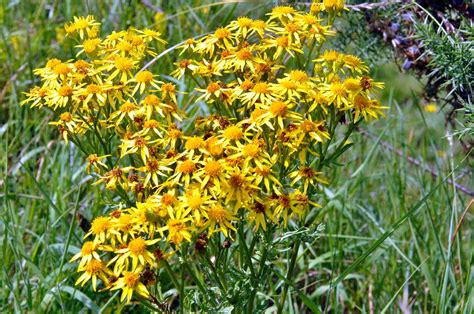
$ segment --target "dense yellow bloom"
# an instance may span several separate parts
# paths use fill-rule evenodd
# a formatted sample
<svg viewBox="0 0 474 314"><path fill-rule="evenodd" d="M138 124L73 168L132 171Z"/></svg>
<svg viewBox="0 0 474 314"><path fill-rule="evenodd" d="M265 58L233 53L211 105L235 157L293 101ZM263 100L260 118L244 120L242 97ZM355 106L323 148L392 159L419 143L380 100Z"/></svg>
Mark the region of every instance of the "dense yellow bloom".
<svg viewBox="0 0 474 314"><path fill-rule="evenodd" d="M143 274L157 269L162 261L173 252L189 248L188 242L207 242L206 237L231 238L236 230L274 230L268 226L280 225L279 230L286 229L289 219L304 220L307 214L321 206L316 201L320 185L329 184L331 176L327 170L339 142L341 121L351 125L383 116L383 106L377 102L375 92L384 86L368 77L368 68L359 57L324 48L324 42L336 33L330 29L333 18L345 7L342 0L327 0L312 5L310 13L299 11L291 6L275 7L265 21L243 17L217 28L210 34L185 41L180 47L183 57L176 61L171 75L179 79L172 82L158 81L158 74L143 63L159 54L154 48L166 43L157 30L131 28L99 37L99 23L92 17L76 17L64 27L67 35L78 39L76 59L64 61L53 58L33 72L42 78L41 84L31 89L22 103L36 108L47 107L57 116L52 123L66 142L71 140L87 156L87 171L98 178L94 184L102 186L123 203L110 205L111 212L93 219L82 248L70 261L78 261L79 278L76 283L83 285L90 280L95 290L97 278L101 280L107 289L122 291L121 300L129 303L135 294L147 299L154 297ZM194 85L194 90L179 91L181 87Z"/></svg>

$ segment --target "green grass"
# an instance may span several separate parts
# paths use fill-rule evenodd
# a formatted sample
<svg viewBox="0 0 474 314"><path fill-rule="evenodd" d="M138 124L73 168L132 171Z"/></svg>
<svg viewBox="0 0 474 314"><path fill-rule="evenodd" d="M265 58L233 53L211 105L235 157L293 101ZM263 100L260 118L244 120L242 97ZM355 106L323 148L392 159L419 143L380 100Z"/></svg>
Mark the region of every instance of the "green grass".
<svg viewBox="0 0 474 314"><path fill-rule="evenodd" d="M460 222L461 216L472 198L447 182L448 179L472 189L471 165L455 139L450 144L442 113L424 113L418 98L419 85L414 79L398 73L393 66L378 67L378 75L387 85L383 103L391 105L386 119L376 122L350 138L355 144L341 161L344 167L336 167L327 175L331 182L320 202L325 205L317 214L316 221L326 226L316 241L303 244L296 262L295 275L288 295L291 312L303 312L312 309L334 313L346 312L397 313L410 308L413 312L468 313L474 312L472 207ZM63 144L53 128L47 125L52 118L51 114L18 106L23 92L34 84L33 69L50 57L72 57L72 45L61 49L54 31L74 15L94 14L104 25L104 32L129 26L151 26L155 11L145 5L149 1L89 1L87 7L76 1L24 1L12 2L3 0L0 6L1 28L0 49L0 196L1 203L0 216L1 265L0 276L0 312L106 312L144 310L142 305L122 306L113 292L94 293L90 287L74 287L76 265L67 262L81 245L83 234L75 218L75 213L80 213L89 219L109 211L113 199L98 188L89 186L94 180L84 172L84 160L77 148ZM157 1L156 7L164 10L170 18L164 25L171 46L189 37L210 31L225 21L240 15L258 17L273 3L209 5L210 1L199 0ZM277 277L283 283L290 260L283 255L269 260L279 269L277 274L265 274L273 285ZM257 295L259 308L277 309L270 296ZM157 63L152 69L158 73L169 73L169 68ZM169 284L163 286L163 295L175 293ZM407 157L421 161L421 165L413 165ZM439 175L434 177L424 167L432 168ZM189 297L197 287L187 287ZM261 253L264 246L259 242L256 249ZM458 223L462 224L454 238L454 231ZM162 281L171 281L163 275Z"/></svg>

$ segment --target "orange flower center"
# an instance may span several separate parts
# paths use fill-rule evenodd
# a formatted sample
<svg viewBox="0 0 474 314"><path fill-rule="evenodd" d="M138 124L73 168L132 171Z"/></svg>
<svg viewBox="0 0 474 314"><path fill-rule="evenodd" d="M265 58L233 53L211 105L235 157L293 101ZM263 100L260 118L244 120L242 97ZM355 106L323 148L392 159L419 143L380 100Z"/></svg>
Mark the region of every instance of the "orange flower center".
<svg viewBox="0 0 474 314"><path fill-rule="evenodd" d="M240 85L240 87L243 89L241 90L247 91L253 88L254 87L254 83L249 80L247 80L243 81Z"/></svg>
<svg viewBox="0 0 474 314"><path fill-rule="evenodd" d="M226 210L220 205L215 205L217 206L212 206L208 211L208 215L209 219L219 223L225 221L226 215Z"/></svg>
<svg viewBox="0 0 474 314"><path fill-rule="evenodd" d="M128 250L129 248L130 252L136 255L139 255L145 252L146 246L145 240L141 238L136 238L138 239L131 240L128 245Z"/></svg>
<svg viewBox="0 0 474 314"><path fill-rule="evenodd" d="M153 79L153 74L149 71L140 71L136 76L136 81L139 83L147 83L152 81Z"/></svg>
<svg viewBox="0 0 474 314"><path fill-rule="evenodd" d="M258 155L260 150L258 145L254 144L255 143L251 143L246 145L245 145L243 149L243 154L248 157L255 157Z"/></svg>
<svg viewBox="0 0 474 314"><path fill-rule="evenodd" d="M308 81L308 77L306 73L300 70L295 70L291 72L290 73L290 79L291 79L295 81L303 83L307 81Z"/></svg>
<svg viewBox="0 0 474 314"><path fill-rule="evenodd" d="M95 84L89 84L86 88L87 92L90 94L96 94L101 92L101 90L100 86L99 86Z"/></svg>
<svg viewBox="0 0 474 314"><path fill-rule="evenodd" d="M181 173L188 174L192 173L195 169L195 165L193 161L189 160L186 160L177 166L177 171Z"/></svg>
<svg viewBox="0 0 474 314"><path fill-rule="evenodd" d="M159 98L155 95L147 95L143 101L144 104L147 105L156 106L160 104L161 102Z"/></svg>
<svg viewBox="0 0 474 314"><path fill-rule="evenodd" d="M166 83L161 86L161 91L164 92L170 93L174 93L176 92L176 88L174 84L170 83Z"/></svg>
<svg viewBox="0 0 474 314"><path fill-rule="evenodd" d="M97 217L97 218L93 220L91 228L93 234L98 234L102 232L104 232L108 230L110 226L110 221L108 217Z"/></svg>
<svg viewBox="0 0 474 314"><path fill-rule="evenodd" d="M68 65L64 63L60 63L56 65L55 65L53 69L53 72L58 75L67 75L70 71L70 69Z"/></svg>
<svg viewBox="0 0 474 314"><path fill-rule="evenodd" d="M206 174L210 176L210 177L214 177L218 175L222 172L222 165L217 161L211 161L206 164L204 169L205 169Z"/></svg>
<svg viewBox="0 0 474 314"><path fill-rule="evenodd" d="M121 71L127 71L131 70L134 66L132 61L129 59L125 57L117 57L114 61L115 67Z"/></svg>
<svg viewBox="0 0 474 314"><path fill-rule="evenodd" d="M229 126L231 127L226 128L223 134L223 137L229 140L238 140L242 138L243 137L243 133L241 129L237 126Z"/></svg>
<svg viewBox="0 0 474 314"><path fill-rule="evenodd" d="M126 102L120 107L120 111L124 113L127 113L132 111L136 108L135 107L131 102Z"/></svg>
<svg viewBox="0 0 474 314"><path fill-rule="evenodd" d="M219 90L220 90L220 85L218 83L214 82L210 83L207 87L207 92L211 94L215 93L216 92Z"/></svg>
<svg viewBox="0 0 474 314"><path fill-rule="evenodd" d="M290 33L295 32L299 30L299 28L298 24L294 23L289 23L285 26L285 30Z"/></svg>
<svg viewBox="0 0 474 314"><path fill-rule="evenodd" d="M191 209L195 210L199 208L202 205L203 201L200 195L190 195L187 200L187 204Z"/></svg>
<svg viewBox="0 0 474 314"><path fill-rule="evenodd" d="M252 57L252 53L248 48L244 48L240 50L239 50L236 55L237 59L242 60L247 60L251 58Z"/></svg>
<svg viewBox="0 0 474 314"><path fill-rule="evenodd" d="M277 45L277 46L285 48L288 47L289 43L288 38L283 36L276 38L275 41Z"/></svg>
<svg viewBox="0 0 474 314"><path fill-rule="evenodd" d="M157 128L159 125L158 121L157 121L153 119L150 120L146 121L145 120L144 127L145 128Z"/></svg>
<svg viewBox="0 0 474 314"><path fill-rule="evenodd" d="M239 17L237 20L237 24L242 28L251 27L253 23L252 19L245 17Z"/></svg>
<svg viewBox="0 0 474 314"><path fill-rule="evenodd" d="M202 148L204 144L204 140L200 137L192 137L188 139L185 145L186 150L193 150Z"/></svg>
<svg viewBox="0 0 474 314"><path fill-rule="evenodd" d="M273 101L269 109L270 113L275 116L281 116L279 117L285 116L285 115L287 111L287 106L284 102L280 101Z"/></svg>
<svg viewBox="0 0 474 314"><path fill-rule="evenodd" d="M230 36L230 32L226 28L220 27L215 32L215 37L219 39L229 38Z"/></svg>
<svg viewBox="0 0 474 314"><path fill-rule="evenodd" d="M159 162L157 160L153 159L152 159L148 161L146 166L147 170L147 172L154 172L158 171L159 167Z"/></svg>
<svg viewBox="0 0 474 314"><path fill-rule="evenodd" d="M81 249L82 256L83 255L90 255L94 250L94 243L92 241L88 241L84 243Z"/></svg>
<svg viewBox="0 0 474 314"><path fill-rule="evenodd" d="M235 189L238 189L242 187L245 182L245 178L243 175L237 174L232 174L229 179L228 182L231 187Z"/></svg>
<svg viewBox="0 0 474 314"><path fill-rule="evenodd" d="M253 92L260 94L264 94L269 93L268 84L263 82L259 83L256 83L253 88Z"/></svg>
<svg viewBox="0 0 474 314"><path fill-rule="evenodd" d="M129 288L133 288L138 284L140 279L139 274L136 274L132 272L124 272L124 276L123 278L125 285Z"/></svg>
<svg viewBox="0 0 474 314"><path fill-rule="evenodd" d="M171 205L177 201L176 197L170 194L164 194L161 199L161 203L166 206L167 206Z"/></svg>
<svg viewBox="0 0 474 314"><path fill-rule="evenodd" d="M64 122L70 122L72 120L72 116L69 112L65 112L60 115L60 120Z"/></svg>
<svg viewBox="0 0 474 314"><path fill-rule="evenodd" d="M103 266L102 262L94 259L92 259L85 267L86 272L93 275L98 273L102 270Z"/></svg>
<svg viewBox="0 0 474 314"><path fill-rule="evenodd" d="M346 96L346 90L343 84L339 83L333 83L330 88L330 90L335 96L342 97Z"/></svg>
<svg viewBox="0 0 474 314"><path fill-rule="evenodd" d="M314 131L316 128L315 124L312 121L306 120L302 122L300 126L303 131L307 133Z"/></svg>
<svg viewBox="0 0 474 314"><path fill-rule="evenodd" d="M72 87L66 85L61 87L58 90L58 94L63 97L66 97L72 95L73 89Z"/></svg>

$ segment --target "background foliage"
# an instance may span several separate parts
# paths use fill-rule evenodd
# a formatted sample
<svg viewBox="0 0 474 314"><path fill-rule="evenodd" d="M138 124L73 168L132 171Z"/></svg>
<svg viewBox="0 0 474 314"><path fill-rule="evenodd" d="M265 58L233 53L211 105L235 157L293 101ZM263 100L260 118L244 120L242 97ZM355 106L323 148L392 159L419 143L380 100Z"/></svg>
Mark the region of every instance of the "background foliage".
<svg viewBox="0 0 474 314"><path fill-rule="evenodd" d="M319 237L305 244L305 257L297 260L296 288L289 290L294 301L293 311L307 311L314 306L325 312L434 312L472 312L474 300L472 213L472 160L470 148L461 145L452 134L458 131L469 137L470 97L463 103L460 124L445 124L445 114L451 111L445 97L425 97L429 71L415 75L403 70L403 59L372 30L373 23L402 10L416 10L405 2L394 1L391 7L371 7L353 3L360 11L348 12L336 25L343 38L335 48L361 56L374 67L376 79L386 82L382 103L390 107L387 117L358 132L351 140L356 143L342 162L345 167L336 167L328 176L334 189L326 189L323 209L318 214L318 219L326 228L319 231ZM47 126L52 115L18 106L23 91L35 84L32 71L50 57L66 59L72 56L72 49L62 49L61 25L76 15L93 14L103 23L103 32L134 26L141 27L154 25L166 34L170 47L190 37L210 31L241 14L256 18L268 11L277 2L225 3L201 0L149 1L104 0L96 1L3 1L0 6L0 166L0 239L1 243L0 312L76 312L87 309L96 312L143 310L139 305L123 308L115 295L76 289L73 285L76 278L75 266L67 261L81 246L83 233L72 213L77 210L88 219L103 214L109 196L96 187L89 187L92 180L84 171L85 164L76 148L62 143L55 129ZM430 69L442 68L447 79L459 79L457 72L472 64L472 58L465 58L472 50L464 51L452 70L446 71L446 56L456 56L467 43L443 47L443 34L430 19L415 20L415 31L432 55ZM177 54L171 53L151 69L157 73L169 73ZM250 282L235 282L235 302L226 309L238 309L240 297ZM173 308L178 304L170 285L162 290L169 295L166 307ZM466 38L472 40L472 21L466 20ZM273 306L260 295L260 310ZM196 289L190 286L187 295L190 306ZM472 77L462 76L464 86L472 86ZM280 260L281 273L285 273L288 260ZM69 235L74 245L64 250ZM438 110L426 110L434 103Z"/></svg>

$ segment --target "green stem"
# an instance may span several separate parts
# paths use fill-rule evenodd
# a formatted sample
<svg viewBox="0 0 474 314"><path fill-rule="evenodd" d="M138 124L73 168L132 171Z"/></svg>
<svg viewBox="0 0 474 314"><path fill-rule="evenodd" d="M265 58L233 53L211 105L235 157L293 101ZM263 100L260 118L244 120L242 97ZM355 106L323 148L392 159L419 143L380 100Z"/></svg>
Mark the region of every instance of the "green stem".
<svg viewBox="0 0 474 314"><path fill-rule="evenodd" d="M180 313L184 313L184 293L185 279L184 272L185 274L185 269L184 262L181 266L181 283L179 293L180 312Z"/></svg>
<svg viewBox="0 0 474 314"><path fill-rule="evenodd" d="M263 278L262 277L264 272L265 264L268 256L269 236L272 234L270 226L269 227L265 233L265 243L264 243L262 256L260 260L260 265L258 273L258 275L256 278L256 284L254 288L251 293L248 304L247 313L249 314L253 313L253 306L256 295L258 291L259 285ZM254 239L256 238L255 236Z"/></svg>
<svg viewBox="0 0 474 314"><path fill-rule="evenodd" d="M193 278L193 280L196 284L198 288L205 297L207 293L207 291L200 279L197 276L191 268L188 263L184 263L184 265L192 278ZM214 305L216 305L215 300L211 299L210 299Z"/></svg>
<svg viewBox="0 0 474 314"><path fill-rule="evenodd" d="M213 274L217 283L225 294L227 290L227 289L224 283L226 281L222 281L217 270L212 263L206 251L206 257L205 255L204 259L207 263Z"/></svg>
<svg viewBox="0 0 474 314"><path fill-rule="evenodd" d="M281 295L280 302L278 306L278 310L277 313L280 314L282 313L284 307L285 299L286 299L289 287L288 282L291 282L291 280L296 263L296 260L298 255L298 251L300 246L301 240L298 239L294 244L290 263L286 277L287 281L285 281L283 290L283 294Z"/></svg>
<svg viewBox="0 0 474 314"><path fill-rule="evenodd" d="M169 275L171 280L177 291L181 291L180 286L176 277L168 262L165 260L162 261L168 274Z"/></svg>
<svg viewBox="0 0 474 314"><path fill-rule="evenodd" d="M243 226L244 225L240 224L238 229L239 241L240 243L238 244L242 245L242 249L243 248L246 261L247 265L249 268L253 278L254 276L255 278L255 272L249 251L245 241L245 236L243 232Z"/></svg>

